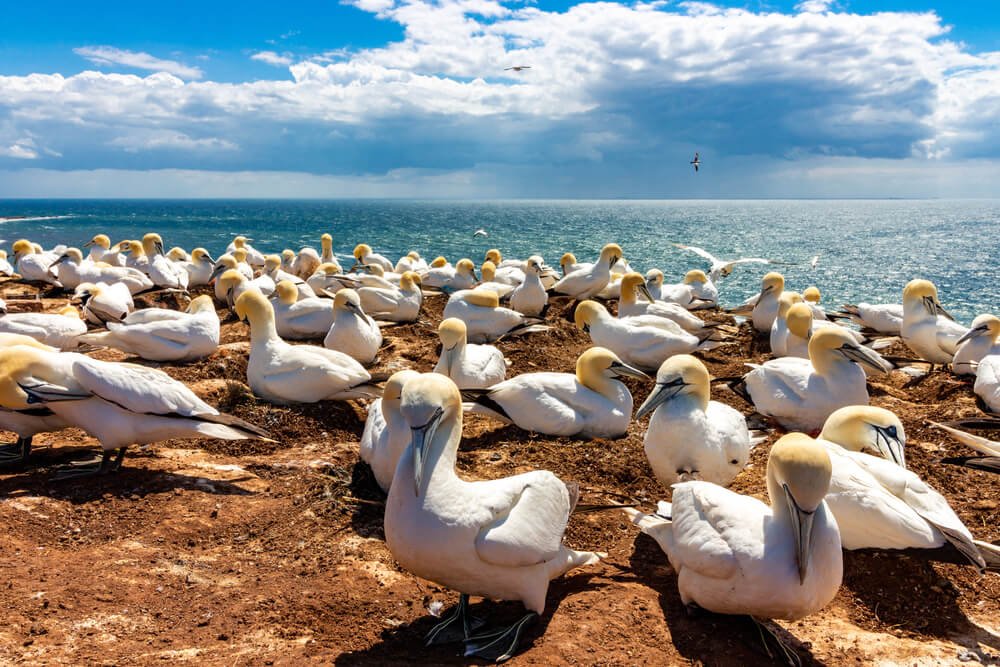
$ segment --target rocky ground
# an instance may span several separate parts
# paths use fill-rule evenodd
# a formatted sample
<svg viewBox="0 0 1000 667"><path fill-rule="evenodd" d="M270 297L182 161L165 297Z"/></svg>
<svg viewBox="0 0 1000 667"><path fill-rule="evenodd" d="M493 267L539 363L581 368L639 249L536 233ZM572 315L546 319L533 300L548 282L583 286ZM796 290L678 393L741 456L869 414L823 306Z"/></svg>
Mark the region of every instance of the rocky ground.
<svg viewBox="0 0 1000 667"><path fill-rule="evenodd" d="M383 495L357 454L366 411L364 404L332 403L276 408L254 398L245 385L248 330L230 319L223 326L223 346L212 358L189 364L155 364L222 409L267 428L277 442L170 441L130 450L121 473L98 479L54 482L51 468L73 457L91 456L97 443L79 431L36 436L37 453L25 469L0 471L0 604L6 612L0 630L0 661L22 664L391 664L462 664L461 645L424 647L422 637L435 622L428 609L452 606L458 595L398 569L382 538ZM619 511L572 516L565 540L574 548L608 551L603 563L576 571L552 584L544 617L527 631L524 649L510 664L767 664L753 629L737 618L706 615L689 619L678 596L674 574L656 543L639 533ZM843 588L829 607L804 621L772 623L807 664L945 664L961 660L1000 661L1000 576L893 554L846 554ZM637 502L649 507L670 494L652 476L641 450L645 419L633 424L626 439L585 442L537 436L478 417L467 419L458 465L463 477L485 480L544 467L582 486L585 502ZM936 463L939 458L970 453L925 422L976 413L971 385L938 371L912 387L903 373L872 381L872 403L899 413L908 433L908 466L943 493L979 540L1000 541L1000 476ZM572 326L565 302L556 301L548 314L553 330L500 343L514 374L542 370L570 371L590 339ZM385 329L386 345L375 371L433 368L443 297L430 297L419 323ZM745 330L735 342L700 355L717 378L742 373L742 363L767 358ZM753 452L751 462L732 488L765 500L764 467L773 437ZM32 287L10 282L0 287L12 310L53 309L65 300L22 301L12 296L36 293ZM474 600L474 613L498 624L521 615L521 604ZM720 384L712 397L750 412L743 401ZM629 381L638 404L652 385ZM110 361L127 358L120 352L102 350L91 354Z"/></svg>

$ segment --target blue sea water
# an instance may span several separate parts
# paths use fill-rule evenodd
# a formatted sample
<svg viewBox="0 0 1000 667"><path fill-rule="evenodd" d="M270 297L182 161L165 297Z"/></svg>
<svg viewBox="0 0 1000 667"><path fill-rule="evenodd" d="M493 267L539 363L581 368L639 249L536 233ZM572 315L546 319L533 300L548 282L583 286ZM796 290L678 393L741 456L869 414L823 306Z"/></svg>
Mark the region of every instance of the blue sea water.
<svg viewBox="0 0 1000 667"><path fill-rule="evenodd" d="M742 265L720 287L723 303L734 304L758 290L760 277L771 267L785 274L788 288L800 290L814 284L820 288L827 308L847 302L901 302L901 290L909 279L922 276L936 283L945 307L966 324L975 314L1000 310L997 270L1000 259L1000 200L767 200L653 201L508 200L490 201L311 200L0 200L0 217L23 216L46 219L0 221L0 247L9 249L14 240L25 237L49 247L58 243L80 246L101 231L113 239L136 238L149 231L161 233L167 246L204 247L217 256L237 233L253 238L255 247L271 252L311 245L318 248L322 232L333 234L336 253L349 257L356 243L365 242L394 260L413 248L429 259L442 254L452 261L467 256L479 264L486 250L495 247L510 258L539 253L554 267L564 251L573 251L581 261L592 261L605 242L618 242L636 269L661 268L670 280L679 281L687 269L709 267L702 258L669 245L671 241L700 246L721 258L749 256L799 263L795 266ZM479 227L489 231L488 240L471 236ZM817 253L821 257L815 271L808 263Z"/></svg>

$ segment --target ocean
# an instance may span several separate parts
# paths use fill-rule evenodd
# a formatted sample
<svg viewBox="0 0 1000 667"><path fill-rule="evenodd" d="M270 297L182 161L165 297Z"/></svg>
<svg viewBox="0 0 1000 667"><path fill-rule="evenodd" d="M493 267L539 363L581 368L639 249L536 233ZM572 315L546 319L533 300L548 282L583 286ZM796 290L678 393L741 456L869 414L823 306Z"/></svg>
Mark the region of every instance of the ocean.
<svg viewBox="0 0 1000 667"><path fill-rule="evenodd" d="M348 259L355 244L365 242L394 260L413 249L429 260L441 254L453 262L467 256L479 266L487 249L496 247L509 258L540 254L555 268L563 252L572 251L580 261L593 261L604 243L618 242L634 269L661 268L669 281L679 281L688 269L709 267L698 255L672 247L670 241L699 246L721 258L762 257L797 265L772 267L756 264L741 265L719 286L723 304L735 304L758 290L761 275L773 268L786 276L786 287L800 291L813 284L820 288L826 308L857 301L900 303L903 285L916 276L936 283L944 307L966 324L978 313L1000 311L1000 286L996 283L1000 252L1000 200L673 200L651 201L512 200L480 201L404 200L0 200L0 218L27 217L0 221L0 248L7 248L21 237L49 247L61 243L79 247L97 233L106 233L113 242L155 231L163 236L166 247L205 247L216 257L238 233L254 239L254 246L269 253L309 245L319 248L319 236L326 231L334 236L334 251ZM490 238L473 238L473 231L483 228ZM814 255L821 255L815 270L809 266Z"/></svg>

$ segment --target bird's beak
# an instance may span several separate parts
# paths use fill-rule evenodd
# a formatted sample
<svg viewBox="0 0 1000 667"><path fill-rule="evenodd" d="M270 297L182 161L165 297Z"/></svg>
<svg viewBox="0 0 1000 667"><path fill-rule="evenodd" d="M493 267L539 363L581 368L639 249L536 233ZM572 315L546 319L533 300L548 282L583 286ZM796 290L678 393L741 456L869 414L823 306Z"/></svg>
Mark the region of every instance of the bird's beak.
<svg viewBox="0 0 1000 667"><path fill-rule="evenodd" d="M474 268L471 272L473 277L475 281L479 282L481 280L480 279L477 275L475 270Z"/></svg>
<svg viewBox="0 0 1000 667"><path fill-rule="evenodd" d="M204 259L210 263L215 264L215 261L209 254L205 253L207 254L203 255Z"/></svg>
<svg viewBox="0 0 1000 667"><path fill-rule="evenodd" d="M640 283L637 288L650 303L654 303L656 299L652 296L648 286L644 283Z"/></svg>
<svg viewBox="0 0 1000 667"><path fill-rule="evenodd" d="M226 269L224 265L219 264L214 267L212 272L209 277L208 283L211 283L224 273Z"/></svg>
<svg viewBox="0 0 1000 667"><path fill-rule="evenodd" d="M647 380L651 379L646 373L634 367L619 361L612 361L608 368L615 377L630 377Z"/></svg>
<svg viewBox="0 0 1000 667"><path fill-rule="evenodd" d="M637 411L635 418L637 419L652 412L662 404L668 401L679 394L687 384L679 377L667 382L657 383L653 390Z"/></svg>
<svg viewBox="0 0 1000 667"><path fill-rule="evenodd" d="M763 299L765 295L769 293L773 290L773 286L769 286L763 287L760 292L758 296L757 302L759 303L761 299Z"/></svg>
<svg viewBox="0 0 1000 667"><path fill-rule="evenodd" d="M83 248L87 248L92 246L95 245L95 241L92 240L82 245Z"/></svg>
<svg viewBox="0 0 1000 667"><path fill-rule="evenodd" d="M232 286L228 291L227 289L226 297L227 303L231 311L234 309L234 301L235 301L233 297L234 289Z"/></svg>
<svg viewBox="0 0 1000 667"><path fill-rule="evenodd" d="M799 507L786 483L783 487L785 492L787 504L791 517L795 541L796 555L800 584L804 583L811 551L811 536L815 512L806 512Z"/></svg>
<svg viewBox="0 0 1000 667"><path fill-rule="evenodd" d="M845 343L837 350L848 360L869 368L879 373L886 374L893 368L883 357L876 352L868 348L854 344L849 343Z"/></svg>
<svg viewBox="0 0 1000 667"><path fill-rule="evenodd" d="M348 273L353 273L358 267L362 266L360 262L356 261L348 271Z"/></svg>
<svg viewBox="0 0 1000 667"><path fill-rule="evenodd" d="M621 257L616 256L612 253L609 258L609 262L608 264L609 268L613 266L620 258Z"/></svg>
<svg viewBox="0 0 1000 667"><path fill-rule="evenodd" d="M63 255L56 259L50 266L51 269L67 261L71 257L67 254L63 254Z"/></svg>
<svg viewBox="0 0 1000 667"><path fill-rule="evenodd" d="M938 314L942 315L948 319L954 322L955 318L948 313L943 307L939 301L935 301L935 307Z"/></svg>
<svg viewBox="0 0 1000 667"><path fill-rule="evenodd" d="M424 467L430 448L430 444L435 434L443 415L443 408L437 407L430 419L424 426L411 428L411 444L413 448L414 470L414 486L415 496L419 497Z"/></svg>
<svg viewBox="0 0 1000 667"><path fill-rule="evenodd" d="M347 309L354 313L359 317L365 320L365 314L360 305L356 304L352 302L348 301L346 304Z"/></svg>
<svg viewBox="0 0 1000 667"><path fill-rule="evenodd" d="M164 254L164 249L163 245L161 241L154 241L154 251L158 254Z"/></svg>
<svg viewBox="0 0 1000 667"><path fill-rule="evenodd" d="M956 345L965 342L974 338L986 335L989 331L989 327L986 325L981 325L970 330L956 341Z"/></svg>
<svg viewBox="0 0 1000 667"><path fill-rule="evenodd" d="M880 455L887 460L890 460L905 470L906 468L904 449L904 445L900 440L897 434L890 432L887 427L874 426L876 432L875 445Z"/></svg>

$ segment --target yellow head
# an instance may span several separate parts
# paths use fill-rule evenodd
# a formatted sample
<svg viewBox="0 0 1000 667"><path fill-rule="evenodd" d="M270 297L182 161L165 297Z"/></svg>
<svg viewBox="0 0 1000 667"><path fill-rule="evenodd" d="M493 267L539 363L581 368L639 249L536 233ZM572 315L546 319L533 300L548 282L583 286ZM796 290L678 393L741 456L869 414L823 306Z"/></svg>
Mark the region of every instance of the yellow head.
<svg viewBox="0 0 1000 667"><path fill-rule="evenodd" d="M232 253L233 257L237 263L245 263L247 258L247 252L245 248L236 248Z"/></svg>
<svg viewBox="0 0 1000 667"><path fill-rule="evenodd" d="M245 248L246 244L249 240L248 238L242 235L240 235L234 238L234 247L237 249Z"/></svg>
<svg viewBox="0 0 1000 667"><path fill-rule="evenodd" d="M429 266L432 268L440 268L445 267L448 263L445 257L439 256L433 260Z"/></svg>
<svg viewBox="0 0 1000 667"><path fill-rule="evenodd" d="M246 281L246 278L238 270L232 269L226 269L218 279L218 290L225 294L231 294L232 290L238 285Z"/></svg>
<svg viewBox="0 0 1000 667"><path fill-rule="evenodd" d="M821 298L821 294L819 289L814 286L809 286L803 293L803 297L807 302L811 303L818 304Z"/></svg>
<svg viewBox="0 0 1000 667"><path fill-rule="evenodd" d="M316 272L317 273L322 274L328 276L338 275L340 272L340 267L332 263L327 262L320 265Z"/></svg>
<svg viewBox="0 0 1000 667"><path fill-rule="evenodd" d="M170 259L174 261L182 261L187 260L188 256L187 252L183 248L177 247L173 247L168 251L167 256Z"/></svg>
<svg viewBox="0 0 1000 667"><path fill-rule="evenodd" d="M209 295L200 295L191 301L186 310L187 313L192 314L203 312L215 312L215 308L212 299Z"/></svg>
<svg viewBox="0 0 1000 667"><path fill-rule="evenodd" d="M265 259L265 272L271 272L277 270L281 264L281 257L277 255L268 255Z"/></svg>
<svg viewBox="0 0 1000 667"><path fill-rule="evenodd" d="M651 287L662 286L664 279L664 275L662 271L658 269L650 269L646 274L646 278L647 286Z"/></svg>
<svg viewBox="0 0 1000 667"><path fill-rule="evenodd" d="M58 314L75 319L80 319L80 315L76 308L72 305L68 304L58 310Z"/></svg>
<svg viewBox="0 0 1000 667"><path fill-rule="evenodd" d="M680 354L669 357L661 364L656 377L656 386L644 403L640 407L635 417L638 418L653 411L660 405L678 396L688 395L696 397L703 410L707 409L710 399L710 375L702 362L693 356L685 354Z"/></svg>
<svg viewBox="0 0 1000 667"><path fill-rule="evenodd" d="M274 314L273 308L269 301L258 290L247 290L237 298L234 307L235 313L239 319L249 321L251 330L269 321L273 322Z"/></svg>
<svg viewBox="0 0 1000 667"><path fill-rule="evenodd" d="M445 350L449 350L460 344L462 345L466 344L467 328L465 324L461 319L455 318L447 318L440 323L438 330L440 339Z"/></svg>
<svg viewBox="0 0 1000 667"><path fill-rule="evenodd" d="M91 241L87 242L83 247L86 248L92 246L99 246L105 250L109 250L111 245L109 237L103 234L98 234L93 237Z"/></svg>
<svg viewBox="0 0 1000 667"><path fill-rule="evenodd" d="M497 293L491 290L485 289L474 289L466 297L466 302L477 307L490 308L495 308L499 307L499 299Z"/></svg>
<svg viewBox="0 0 1000 667"><path fill-rule="evenodd" d="M148 256L152 256L155 254L163 254L163 241L159 234L153 233L148 233L143 236L142 245L144 253Z"/></svg>
<svg viewBox="0 0 1000 667"><path fill-rule="evenodd" d="M686 273L684 279L684 284L690 284L698 282L705 284L708 284L708 278L704 271L697 269L691 270Z"/></svg>
<svg viewBox="0 0 1000 667"><path fill-rule="evenodd" d="M490 282L494 280L496 271L496 265L492 261L486 260L481 267L481 278L483 282Z"/></svg>
<svg viewBox="0 0 1000 667"><path fill-rule="evenodd" d="M0 406L9 409L27 409L38 405L30 404L28 395L20 386L30 379L46 379L51 373L47 362L49 357L39 346L29 345L16 345L0 348Z"/></svg>
<svg viewBox="0 0 1000 667"><path fill-rule="evenodd" d="M573 265L577 264L577 258L572 252L568 252L563 254L560 261L560 265L565 274L567 271L567 267Z"/></svg>
<svg viewBox="0 0 1000 667"><path fill-rule="evenodd" d="M210 255L207 250L201 247L197 247L191 252L192 261L196 263L207 262L205 261L212 263L213 261Z"/></svg>
<svg viewBox="0 0 1000 667"><path fill-rule="evenodd" d="M603 247L600 256L599 262L604 263L606 262L609 268L622 258L622 249L618 244L610 243Z"/></svg>
<svg viewBox="0 0 1000 667"><path fill-rule="evenodd" d="M34 254L35 250L31 242L25 239L20 239L13 244L12 249L15 255L15 259L21 257L19 256Z"/></svg>
<svg viewBox="0 0 1000 667"><path fill-rule="evenodd" d="M334 303L334 307L335 311L346 310L364 318L364 314L360 304L360 299L356 291L350 288L346 288L338 291L335 296Z"/></svg>
<svg viewBox="0 0 1000 667"><path fill-rule="evenodd" d="M608 316L607 310L602 305L595 301L590 300L586 300L579 303L574 314L574 321L577 327L588 333L590 327L602 318Z"/></svg>
<svg viewBox="0 0 1000 667"><path fill-rule="evenodd" d="M415 288L419 289L422 281L419 275L412 271L407 271L402 274L400 281L400 287L402 291L411 291Z"/></svg>
<svg viewBox="0 0 1000 667"><path fill-rule="evenodd" d="M849 330L836 326L824 327L813 333L809 340L808 349L810 361L817 372L822 375L828 374L838 361L852 361L880 373L887 373L891 368L890 364L877 353L870 349L860 345L851 334Z"/></svg>
<svg viewBox="0 0 1000 667"><path fill-rule="evenodd" d="M634 303L636 296L636 290L638 289L648 294L645 282L645 278L640 274L636 272L629 272L621 278L621 300L625 303Z"/></svg>
<svg viewBox="0 0 1000 667"><path fill-rule="evenodd" d="M368 245L363 243L356 246L353 252L353 256L360 262L365 257L372 254L372 248Z"/></svg>
<svg viewBox="0 0 1000 667"><path fill-rule="evenodd" d="M774 272L769 272L763 277L760 295L762 297L771 294L780 295L784 287L784 278L780 273Z"/></svg>
<svg viewBox="0 0 1000 667"><path fill-rule="evenodd" d="M384 277L385 272L382 266L378 264L368 264L364 266L367 273L374 276L379 277Z"/></svg>
<svg viewBox="0 0 1000 667"><path fill-rule="evenodd" d="M403 389L407 382L415 378L421 376L419 372L409 369L404 369L393 374L386 381L383 388L382 401L383 415L388 405L398 409L401 396Z"/></svg>
<svg viewBox="0 0 1000 667"><path fill-rule="evenodd" d="M287 265L294 261L295 257L295 252L290 249L285 248L282 252L282 262Z"/></svg>
<svg viewBox="0 0 1000 667"><path fill-rule="evenodd" d="M5 259L7 259L7 252L4 250L0 250L0 258Z"/></svg>
<svg viewBox="0 0 1000 667"><path fill-rule="evenodd" d="M612 351L602 347L595 346L582 353L578 358L576 366L576 375L578 380L582 385L600 393L609 379L615 379L625 376L649 379L645 373L626 364Z"/></svg>
<svg viewBox="0 0 1000 667"><path fill-rule="evenodd" d="M850 451L871 453L906 468L904 450L906 441L904 428L898 417L890 411L875 406L848 406L834 411L826 420L820 438L837 444Z"/></svg>
<svg viewBox="0 0 1000 667"><path fill-rule="evenodd" d="M128 240L127 243L128 251L132 256L134 258L138 259L146 256L143 245L141 242L134 240Z"/></svg>
<svg viewBox="0 0 1000 667"><path fill-rule="evenodd" d="M495 265L499 265L502 260L502 256L499 250L494 248L487 251L484 258L484 261L492 261Z"/></svg>
<svg viewBox="0 0 1000 667"><path fill-rule="evenodd" d="M804 303L797 303L788 308L785 319L788 330L794 335L804 339L809 339L812 325L812 311L808 304Z"/></svg>
<svg viewBox="0 0 1000 667"><path fill-rule="evenodd" d="M991 314L981 314L972 321L969 331L960 338L958 342L960 343L973 338L984 338L991 347L997 343L998 337L1000 337L1000 319Z"/></svg>
<svg viewBox="0 0 1000 667"><path fill-rule="evenodd" d="M802 295L794 291L783 291L778 300L778 306L777 317L784 319L787 315L788 311L793 305L804 302Z"/></svg>
<svg viewBox="0 0 1000 667"><path fill-rule="evenodd" d="M277 283L276 288L278 299L282 304L289 305L296 303L298 299L299 292L295 284L288 280L283 280Z"/></svg>
<svg viewBox="0 0 1000 667"><path fill-rule="evenodd" d="M471 259L463 258L456 263L456 274L471 275L474 279L476 278L475 271L475 267Z"/></svg>

